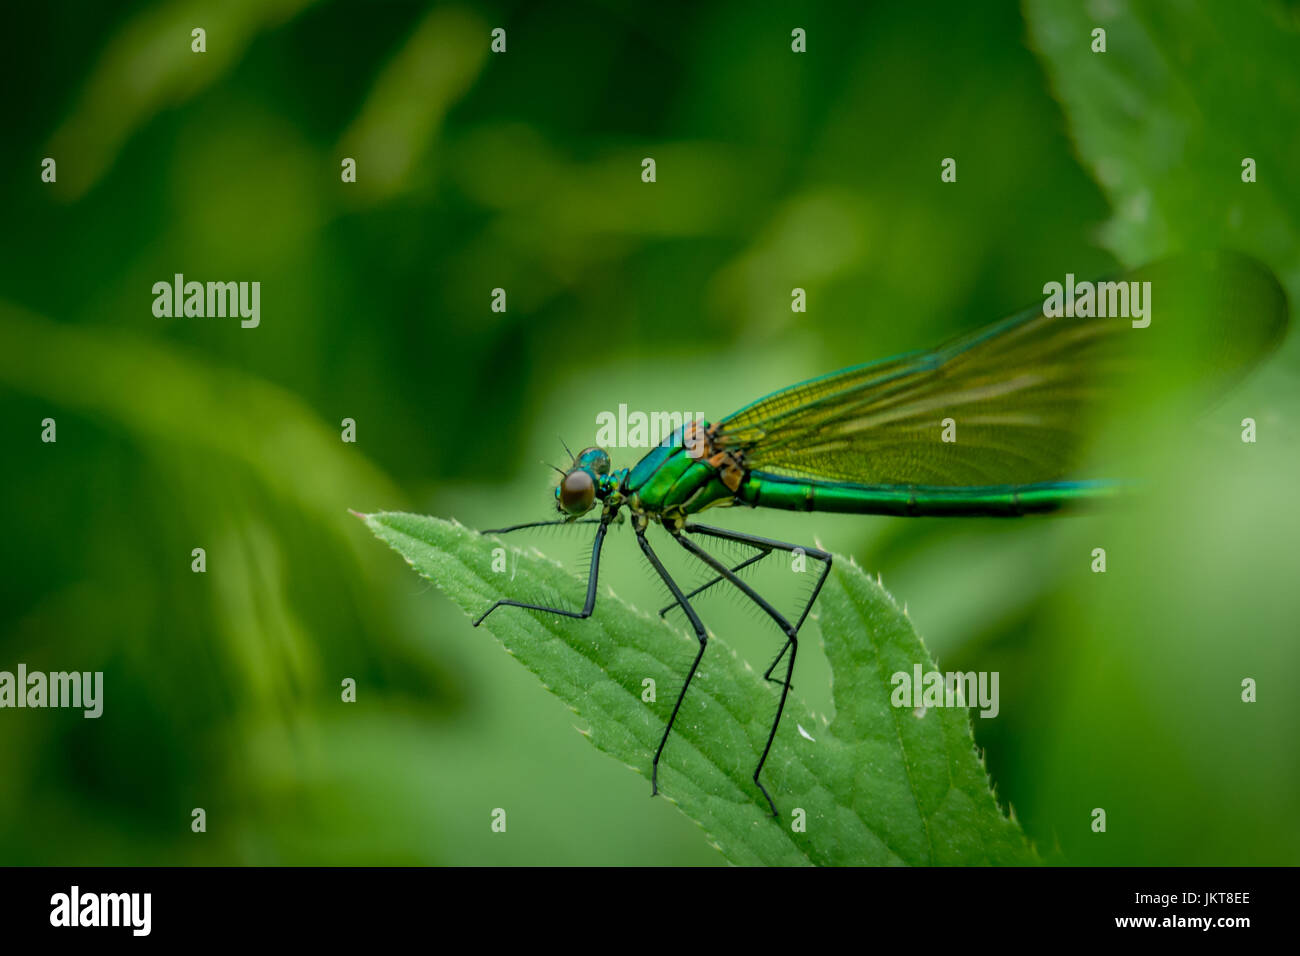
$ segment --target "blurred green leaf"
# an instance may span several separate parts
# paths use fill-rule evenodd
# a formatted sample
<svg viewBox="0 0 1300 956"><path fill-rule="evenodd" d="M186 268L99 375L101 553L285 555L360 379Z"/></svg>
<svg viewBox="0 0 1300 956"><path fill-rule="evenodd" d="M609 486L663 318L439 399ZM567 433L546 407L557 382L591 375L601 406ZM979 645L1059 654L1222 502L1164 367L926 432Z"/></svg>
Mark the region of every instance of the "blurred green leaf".
<svg viewBox="0 0 1300 956"><path fill-rule="evenodd" d="M1105 16L1085 5L1026 0L1025 13L1031 35L1071 125L1071 132L1081 157L1109 198L1114 212L1103 231L1104 244L1130 266L1188 247L1227 246L1251 252L1274 267L1294 297L1300 288L1300 190L1292 173L1300 145L1300 126L1291 120L1300 113L1300 34L1278 6L1264 2L1222 4L1207 0L1140 2L1106 5ZM1107 52L1092 53L1092 30L1106 29ZM1257 163L1257 182L1242 182L1243 162L1248 157Z"/></svg>
<svg viewBox="0 0 1300 956"><path fill-rule="evenodd" d="M49 154L64 160L56 194L75 201L97 182L135 132L164 109L186 102L230 71L258 36L297 16L313 0L231 0L216 7L187 0L178 0L144 9L126 21L106 45L70 115L59 127L47 147ZM206 32L204 53L193 52L191 31L199 26Z"/></svg>
<svg viewBox="0 0 1300 956"><path fill-rule="evenodd" d="M727 859L739 864L1027 864L1035 859L1018 827L1000 813L974 746L966 708L903 709L891 706L891 674L935 667L906 615L882 587L847 559L838 560L823 592L821 626L834 677L836 717L829 724L792 696L763 778L784 816L775 822L749 777L762 747L775 704L775 689L714 637L660 763L660 792L700 825ZM589 622L508 610L489 618L490 628L510 652L591 725L583 733L599 748L644 774L694 652L694 640L661 620L635 610L607 592ZM504 575L493 571L493 550L502 546L456 523L401 512L364 516L369 528L471 615L479 613L500 594ZM581 584L572 574L540 555L511 549L510 585L545 593L576 593ZM659 700L647 707L641 700L644 679L654 678ZM807 832L790 832L795 811L805 811Z"/></svg>
<svg viewBox="0 0 1300 956"><path fill-rule="evenodd" d="M1290 493L1297 468L1295 408L1300 398L1300 341L1292 334L1274 360L1223 399L1206 417L1198 439L1172 429L1148 428L1153 484L1168 490L1150 507L1068 530L1076 556L1100 543L1126 563L1105 576L1064 575L1047 626L1058 648L1035 661L1034 679L1052 695L1049 719L1034 718L1042 736L1021 754L1019 797L1027 819L1056 820L1051 836L1077 864L1293 865L1298 850L1291 828L1275 826L1296 813L1297 771L1290 744L1267 728L1295 725L1295 700L1284 694L1265 715L1241 698L1241 682L1258 674L1290 674L1296 669L1294 580L1297 515ZM1225 5L1206 0L1077 4L1024 0L1028 31L1066 116L1077 152L1110 201L1114 213L1101 231L1100 241L1130 265L1186 249L1229 247L1249 252L1273 267L1293 303L1300 294L1300 190L1293 172L1300 147L1300 35L1293 12L1266 0ZM1102 841L1080 822L1092 807L1123 807L1124 821ZM1238 431L1246 418L1267 424L1267 444L1243 443ZM1106 30L1107 52L1092 53L1092 31ZM1268 595L1243 615L1241 594ZM1254 160L1256 182L1243 181L1244 160Z"/></svg>
<svg viewBox="0 0 1300 956"><path fill-rule="evenodd" d="M391 198L405 187L440 129L448 111L474 82L486 61L488 28L477 15L463 9L438 7L428 14L377 78L365 105L343 140L338 154L357 158L364 172L356 181L368 201Z"/></svg>
<svg viewBox="0 0 1300 956"><path fill-rule="evenodd" d="M0 299L0 384L62 407L93 414L120 424L142 440L174 443L209 451L246 464L266 486L290 500L298 500L329 526L338 527L339 502L356 493L390 495L398 494L385 474L360 455L349 454L345 445L297 396L258 377L225 368L131 331L83 327L57 322ZM311 482L295 477L310 473Z"/></svg>

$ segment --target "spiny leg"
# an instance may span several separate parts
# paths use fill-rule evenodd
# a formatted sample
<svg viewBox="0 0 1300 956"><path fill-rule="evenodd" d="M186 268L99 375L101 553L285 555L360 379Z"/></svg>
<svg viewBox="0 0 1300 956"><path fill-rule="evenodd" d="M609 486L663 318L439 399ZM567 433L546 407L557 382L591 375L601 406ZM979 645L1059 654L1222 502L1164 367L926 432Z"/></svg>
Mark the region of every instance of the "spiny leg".
<svg viewBox="0 0 1300 956"><path fill-rule="evenodd" d="M798 647L797 635L829 572L831 555L816 548L803 550L824 563L823 571L816 584L812 595L800 614L797 623L793 625L750 586L708 552L678 532L673 532L675 538L686 550L706 563L748 597L774 621L787 636L786 642L777 658L764 675L770 681L772 672L788 650L789 655L777 710L762 754L753 775L754 781L768 801L775 817L777 814L775 805L760 779L761 772L772 747L789 692ZM729 540L735 540L755 547L793 551L797 546L783 542L702 525L685 525L684 530Z"/></svg>
<svg viewBox="0 0 1300 956"><path fill-rule="evenodd" d="M762 550L729 569L735 573L756 563L771 554L771 550ZM686 598L692 598L726 579L718 575L702 585L687 593ZM659 616L664 617L669 611L678 606L677 602L673 602L663 608L659 612Z"/></svg>
<svg viewBox="0 0 1300 956"><path fill-rule="evenodd" d="M699 534L770 550L782 550L788 552L801 551L807 556L823 563L823 568L809 599L801 611L795 624L796 631L800 630L819 594L831 568L832 557L830 553L815 547L810 547L716 527L689 523L683 526L683 530L692 534Z"/></svg>
<svg viewBox="0 0 1300 956"><path fill-rule="evenodd" d="M584 519L576 520L568 519L528 522L497 529L489 529L479 532L483 534L502 534L531 528L564 525L589 524L600 524L604 518Z"/></svg>
<svg viewBox="0 0 1300 956"><path fill-rule="evenodd" d="M589 519L599 522L593 545L585 603L581 611L576 611L505 599L498 600L473 623L475 627L479 626L487 616L499 607L509 606L554 613L573 618L584 619L591 615L596 600L599 566L603 543L613 514L608 512L599 519Z"/></svg>
<svg viewBox="0 0 1300 956"><path fill-rule="evenodd" d="M702 622L684 594L665 568L645 537L644 528L636 527L636 533L639 544L651 564L666 584L676 600L682 607L695 632L699 645L699 649L688 672L686 679L676 701L653 759L652 768L652 796L657 794L657 774L659 761L689 686L695 674L707 645L707 633Z"/></svg>
<svg viewBox="0 0 1300 956"><path fill-rule="evenodd" d="M716 527L696 524L686 524L684 530L693 534L701 534L765 549L792 552L799 549L807 556L822 562L822 571L795 624L796 633L801 629L828 576L832 561L832 555L815 547L809 547ZM764 674L765 679L775 682L771 675L791 645L789 640Z"/></svg>
<svg viewBox="0 0 1300 956"><path fill-rule="evenodd" d="M778 707L761 756L753 775L753 780L768 802L774 817L778 815L774 802L759 778L764 765L772 746L790 688L790 683L797 651L797 629L766 600L715 557L676 530L669 530L675 539L690 553L707 564L746 595L775 622L787 636L787 645L790 649L785 679L782 683Z"/></svg>

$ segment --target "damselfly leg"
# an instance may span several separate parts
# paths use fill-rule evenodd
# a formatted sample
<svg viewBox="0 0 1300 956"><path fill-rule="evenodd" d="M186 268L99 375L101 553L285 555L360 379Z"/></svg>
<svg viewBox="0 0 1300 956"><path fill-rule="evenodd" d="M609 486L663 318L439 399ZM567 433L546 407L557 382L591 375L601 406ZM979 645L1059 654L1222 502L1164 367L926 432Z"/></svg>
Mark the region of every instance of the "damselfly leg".
<svg viewBox="0 0 1300 956"><path fill-rule="evenodd" d="M753 780L767 800L773 815L777 815L775 804L759 777L773 745L789 692L798 646L798 634L829 573L832 557L824 551L710 526L687 524L682 530L689 533L742 543L760 549L758 554L730 569L706 550L677 531L672 534L682 547L717 573L716 577L693 594L720 581L727 581L753 602L773 621L787 638L776 659L764 674L765 678L771 681L773 672L782 659L786 659L785 679L774 681L781 685L778 706L761 755L753 774ZM765 557L775 550L793 552L798 550L822 563L822 569L809 598L803 607L795 623L791 622L737 575L736 571Z"/></svg>
<svg viewBox="0 0 1300 956"><path fill-rule="evenodd" d="M771 550L762 550L729 569L734 572L738 572L754 565L770 554ZM725 580L722 576L718 575L685 595L692 598L709 589L715 585ZM678 606L676 601L665 606L659 610L659 617L666 617L667 612Z"/></svg>
<svg viewBox="0 0 1300 956"><path fill-rule="evenodd" d="M551 526L586 524L599 524L605 519L599 518L593 519L561 519L523 523L497 529L489 529L479 532L484 535L493 534L503 534L526 529Z"/></svg>
<svg viewBox="0 0 1300 956"><path fill-rule="evenodd" d="M707 633L701 620L675 581L667 571L645 537L644 528L636 527L636 533L640 547L651 564L666 584L673 596L683 609L697 637L699 647L677 699L652 762L652 796L657 794L657 774L659 761L687 691L699 665L707 645Z"/></svg>
<svg viewBox="0 0 1300 956"><path fill-rule="evenodd" d="M607 514L598 519L588 519L587 523L597 523L598 527L594 539L585 602L582 609L578 611L506 599L499 599L472 624L477 627L496 609L504 606L528 609L557 614L571 618L584 619L590 616L594 608L596 599L600 559L604 540L613 515ZM558 523L563 524L572 522L560 521L558 522L539 522L502 529L496 533Z"/></svg>

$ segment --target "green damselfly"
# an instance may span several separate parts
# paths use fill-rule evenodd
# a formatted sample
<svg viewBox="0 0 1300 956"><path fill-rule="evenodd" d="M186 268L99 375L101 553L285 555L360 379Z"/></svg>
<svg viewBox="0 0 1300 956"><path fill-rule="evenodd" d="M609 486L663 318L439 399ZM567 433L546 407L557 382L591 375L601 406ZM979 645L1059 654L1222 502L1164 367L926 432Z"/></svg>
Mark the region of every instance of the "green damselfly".
<svg viewBox="0 0 1300 956"><path fill-rule="evenodd" d="M579 611L502 598L473 623L506 605L584 619L594 610L602 549L609 526L626 511L641 550L674 599L666 611L681 608L699 644L652 761L652 794L657 792L657 767L683 700L707 647L707 633L691 599L724 581L754 603L782 632L785 644L763 676L780 685L779 702L752 778L775 815L775 804L760 778L784 710L798 648L798 636L831 568L832 555L821 549L703 524L693 519L708 508L739 505L796 511L899 516L1018 516L1055 510L1124 492L1124 475L1081 476L1075 471L1096 408L1123 400L1136 380L1163 397L1185 387L1209 395L1238 378L1281 339L1289 317L1285 296L1271 270L1251 258L1212 252L1155 263L1121 278L1121 282L1149 282L1148 313L1141 324L1116 315L1057 315L1043 304L927 351L845 369L775 392L716 422L687 422L630 468L613 470L608 452L593 446L576 455L553 493L561 519L524 523L486 533L501 533L555 524L595 524L585 602ZM798 614L785 616L738 574L774 552L797 551L821 566L814 588ZM713 577L687 594L668 572L645 534L652 523L660 525L675 543L708 568ZM701 545L710 539L746 545L756 553L730 568ZM599 505L599 518L582 517ZM772 676L784 659L784 675Z"/></svg>

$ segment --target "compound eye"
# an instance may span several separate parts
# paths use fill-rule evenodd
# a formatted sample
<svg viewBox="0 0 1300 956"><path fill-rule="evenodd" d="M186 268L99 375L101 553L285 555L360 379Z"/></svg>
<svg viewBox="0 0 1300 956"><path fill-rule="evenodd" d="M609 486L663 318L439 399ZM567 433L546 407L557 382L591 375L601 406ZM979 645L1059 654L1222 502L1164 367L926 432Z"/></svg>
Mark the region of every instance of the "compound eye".
<svg viewBox="0 0 1300 956"><path fill-rule="evenodd" d="M595 501L595 486L593 478L587 471L579 469L568 472L562 480L557 490L557 498L560 509L571 516L579 516L590 510Z"/></svg>
<svg viewBox="0 0 1300 956"><path fill-rule="evenodd" d="M610 460L608 455L603 449L596 447L589 447L580 452L574 464L578 467L586 467L598 476L607 476L610 471Z"/></svg>

